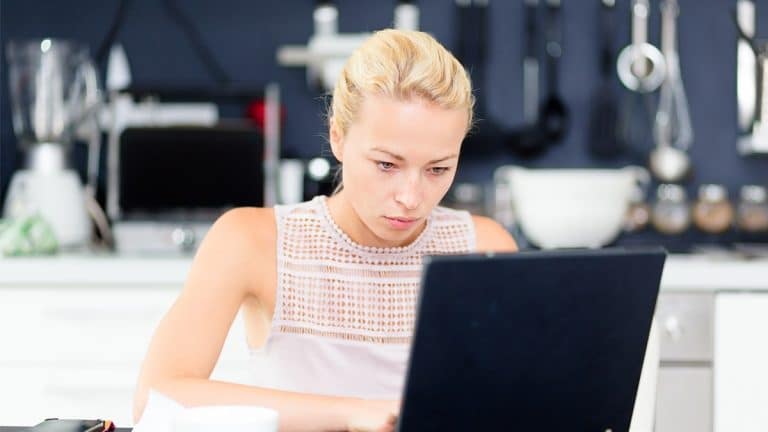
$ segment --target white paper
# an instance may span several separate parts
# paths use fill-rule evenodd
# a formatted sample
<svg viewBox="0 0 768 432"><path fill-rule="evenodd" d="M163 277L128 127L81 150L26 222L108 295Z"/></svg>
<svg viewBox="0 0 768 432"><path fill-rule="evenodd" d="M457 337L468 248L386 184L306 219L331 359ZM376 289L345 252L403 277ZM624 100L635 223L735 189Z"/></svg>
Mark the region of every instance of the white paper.
<svg viewBox="0 0 768 432"><path fill-rule="evenodd" d="M150 390L149 393L147 403L140 421L133 427L133 432L171 432L174 418L184 411L184 406L172 399L154 390Z"/></svg>
<svg viewBox="0 0 768 432"><path fill-rule="evenodd" d="M150 390L147 403L143 414L139 422L133 428L134 432L214 431L225 430L236 432L278 432L278 413L274 410L262 407L246 405L223 405L194 407L186 408L176 401L154 390Z"/></svg>

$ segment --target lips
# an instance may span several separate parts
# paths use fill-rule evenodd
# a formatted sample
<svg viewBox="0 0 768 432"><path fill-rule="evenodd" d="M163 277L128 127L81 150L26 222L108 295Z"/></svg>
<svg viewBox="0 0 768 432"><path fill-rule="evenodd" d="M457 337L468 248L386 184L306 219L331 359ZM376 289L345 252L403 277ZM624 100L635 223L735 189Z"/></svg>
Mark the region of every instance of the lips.
<svg viewBox="0 0 768 432"><path fill-rule="evenodd" d="M389 217L385 216L384 218L386 219L390 227L396 230L404 230L409 229L415 225L419 218L395 217Z"/></svg>
<svg viewBox="0 0 768 432"><path fill-rule="evenodd" d="M387 217L387 218L405 223L409 223L418 220L418 218L414 218L398 217Z"/></svg>

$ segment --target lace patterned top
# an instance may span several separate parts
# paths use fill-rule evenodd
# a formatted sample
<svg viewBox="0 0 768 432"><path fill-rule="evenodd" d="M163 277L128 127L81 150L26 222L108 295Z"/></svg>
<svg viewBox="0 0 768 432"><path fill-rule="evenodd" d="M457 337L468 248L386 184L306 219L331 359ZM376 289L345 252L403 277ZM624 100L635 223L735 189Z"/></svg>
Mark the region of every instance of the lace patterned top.
<svg viewBox="0 0 768 432"><path fill-rule="evenodd" d="M383 248L363 246L355 242L336 225L330 214L324 195L310 201L293 205L275 207L277 230L277 287L275 309L269 335L263 347L251 350L252 385L306 393L367 398L399 398L404 381L410 341L413 331L423 255L465 253L477 250L474 225L468 212L436 207L428 218L425 228L415 241L403 247Z"/></svg>

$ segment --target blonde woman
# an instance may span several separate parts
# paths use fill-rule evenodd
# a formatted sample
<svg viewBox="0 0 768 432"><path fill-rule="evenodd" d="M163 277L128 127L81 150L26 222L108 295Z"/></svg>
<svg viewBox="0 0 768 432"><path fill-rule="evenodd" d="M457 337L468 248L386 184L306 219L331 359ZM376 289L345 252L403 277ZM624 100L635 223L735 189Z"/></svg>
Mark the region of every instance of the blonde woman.
<svg viewBox="0 0 768 432"><path fill-rule="evenodd" d="M240 208L227 212L216 222L198 250L183 291L157 329L144 362L135 397L134 417L138 422L152 388L186 405L221 404L250 404L271 407L280 413L280 431L392 431L396 420L413 326L421 265L423 255L488 251L514 251L517 247L509 234L493 220L437 206L454 180L462 141L473 123L473 99L469 77L456 58L427 33L383 29L376 33L350 57L335 87L329 120L329 135L332 153L342 163L342 187L331 197L318 197L306 203L272 208ZM253 382L245 385L208 380L232 322L241 309L254 364Z"/></svg>

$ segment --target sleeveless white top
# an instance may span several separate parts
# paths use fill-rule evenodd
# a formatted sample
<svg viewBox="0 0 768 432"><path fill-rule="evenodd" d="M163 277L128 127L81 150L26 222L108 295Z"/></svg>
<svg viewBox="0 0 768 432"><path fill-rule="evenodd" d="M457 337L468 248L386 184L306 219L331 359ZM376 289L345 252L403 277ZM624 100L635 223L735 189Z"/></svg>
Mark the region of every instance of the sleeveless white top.
<svg viewBox="0 0 768 432"><path fill-rule="evenodd" d="M401 395L414 325L423 256L472 252L476 250L475 230L469 212L436 207L427 220L426 227L416 240L404 247L383 248L363 246L355 242L336 225L331 216L324 195L310 201L293 205L275 207L277 230L277 287L274 313L269 334L263 347L251 350L252 384L256 386L305 393L365 398L397 399Z"/></svg>

